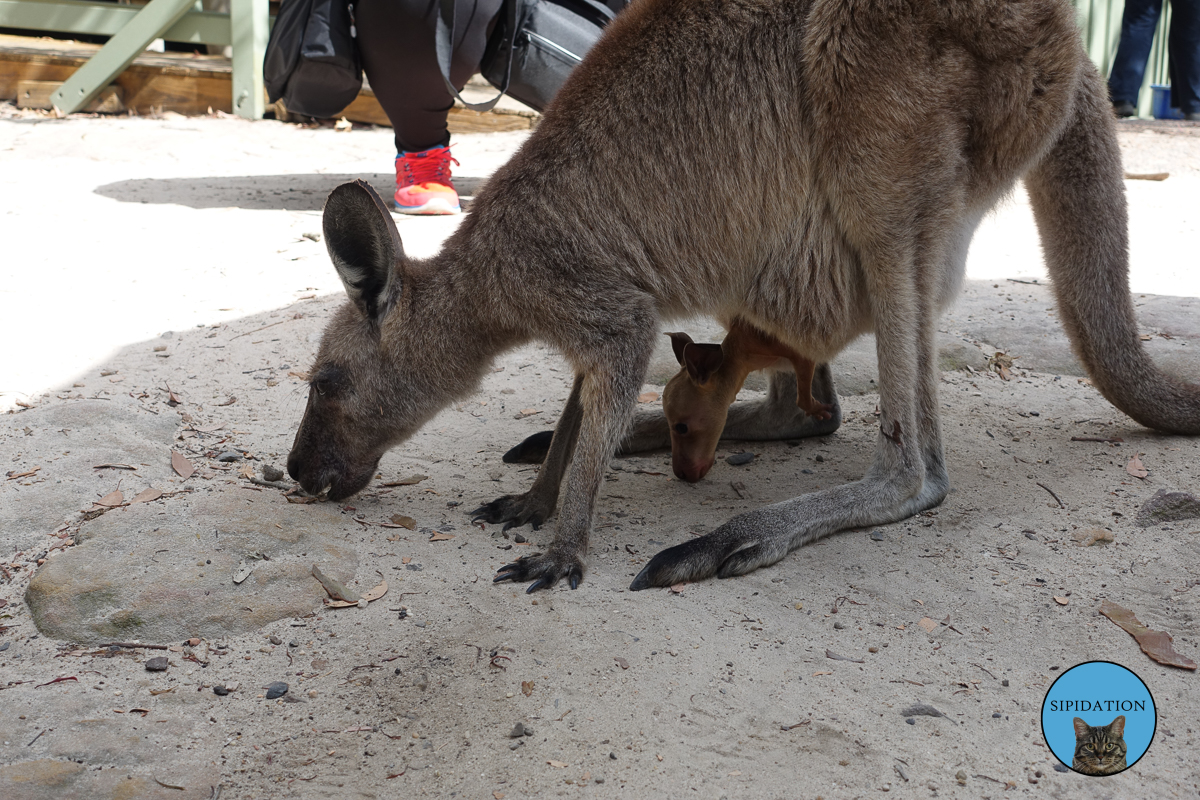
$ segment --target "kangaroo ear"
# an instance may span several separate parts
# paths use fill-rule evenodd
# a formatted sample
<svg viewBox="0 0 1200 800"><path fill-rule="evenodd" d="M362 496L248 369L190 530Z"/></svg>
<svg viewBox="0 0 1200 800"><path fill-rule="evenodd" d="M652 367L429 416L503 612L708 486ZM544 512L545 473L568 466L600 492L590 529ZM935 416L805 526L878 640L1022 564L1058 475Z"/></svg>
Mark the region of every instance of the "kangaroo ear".
<svg viewBox="0 0 1200 800"><path fill-rule="evenodd" d="M402 244L394 222L383 200L365 181L358 180L338 186L332 191L325 204L323 215L323 229L327 250L351 300L370 321L379 323L398 298L401 288L399 267L404 257Z"/></svg>
<svg viewBox="0 0 1200 800"><path fill-rule="evenodd" d="M699 385L704 385L720 367L723 361L723 353L720 344L704 344L688 343L683 350L683 363L690 377Z"/></svg>
<svg viewBox="0 0 1200 800"><path fill-rule="evenodd" d="M681 332L672 332L664 334L671 338L673 351L678 362L682 367L685 363L684 358L684 348L693 341L688 334Z"/></svg>

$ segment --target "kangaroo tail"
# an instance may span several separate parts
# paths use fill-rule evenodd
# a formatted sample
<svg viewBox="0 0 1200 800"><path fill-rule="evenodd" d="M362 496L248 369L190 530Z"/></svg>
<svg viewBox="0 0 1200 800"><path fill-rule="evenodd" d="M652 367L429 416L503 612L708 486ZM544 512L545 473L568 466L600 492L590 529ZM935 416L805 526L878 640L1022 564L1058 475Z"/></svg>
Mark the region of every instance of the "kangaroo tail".
<svg viewBox="0 0 1200 800"><path fill-rule="evenodd" d="M1102 80L1089 63L1077 88L1072 116L1057 142L1025 178L1062 321L1075 351L1096 387L1115 406L1143 425L1169 433L1200 434L1200 387L1173 379L1155 367L1140 343L1128 280L1128 228L1123 173L1113 117Z"/></svg>

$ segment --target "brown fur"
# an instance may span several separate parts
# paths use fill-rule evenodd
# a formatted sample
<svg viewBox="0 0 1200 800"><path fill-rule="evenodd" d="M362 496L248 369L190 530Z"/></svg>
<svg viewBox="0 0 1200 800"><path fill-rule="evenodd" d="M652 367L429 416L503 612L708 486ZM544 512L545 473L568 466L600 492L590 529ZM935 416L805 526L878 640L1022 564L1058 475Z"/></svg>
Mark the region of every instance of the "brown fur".
<svg viewBox="0 0 1200 800"><path fill-rule="evenodd" d="M948 490L938 415L934 320L960 284L968 244L980 218L1024 176L1065 326L1095 385L1116 405L1146 425L1171 432L1200 433L1200 392L1158 372L1139 345L1127 281L1127 225L1121 165L1106 88L1082 49L1068 0L639 0L617 18L565 85L531 138L480 192L472 212L436 257L423 261L405 258L390 215L366 185L347 184L332 192L325 209L326 243L353 301L329 326L313 368L313 387L288 467L305 488L344 498L367 485L379 457L449 403L474 391L495 355L533 339L553 345L573 365L577 378L542 469L529 493L501 498L482 510L485 519L516 524L546 520L556 508L563 475L566 486L551 547L502 569L497 580L533 580L531 589L582 576L591 521L603 472L630 421L659 322L694 314L739 318L821 363L871 329L878 343L881 426L875 460L864 479L740 515L710 534L659 553L634 581L633 588L744 573L780 559L791 549L837 530L897 520L940 503Z"/></svg>
<svg viewBox="0 0 1200 800"><path fill-rule="evenodd" d="M680 479L692 482L700 481L713 465L718 442L724 435L729 408L750 373L759 370L792 368L796 377L797 392L795 405L817 420L831 420L834 406L816 400L811 393L816 364L792 348L739 320L735 320L721 344L697 344L685 333L670 333L674 352L683 369L668 381L663 394L663 412L670 429L673 471Z"/></svg>

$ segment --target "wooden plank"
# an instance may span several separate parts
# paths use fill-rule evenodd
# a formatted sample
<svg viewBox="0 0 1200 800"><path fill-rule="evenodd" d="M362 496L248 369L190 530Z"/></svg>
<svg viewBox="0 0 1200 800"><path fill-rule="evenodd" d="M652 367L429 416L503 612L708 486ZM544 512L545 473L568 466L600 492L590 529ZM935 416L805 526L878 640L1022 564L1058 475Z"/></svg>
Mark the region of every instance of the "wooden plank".
<svg viewBox="0 0 1200 800"><path fill-rule="evenodd" d="M204 115L210 110L232 113L231 60L221 56L145 52L111 83L122 89L126 107L139 115L168 110L187 115ZM23 81L64 82L98 50L100 46L66 41L0 35L0 100L16 101L19 85ZM533 112L498 109L481 115L456 106L450 113L449 126L452 133L496 132L528 129L536 125L538 117ZM390 127L391 123L369 87L365 86L357 99L339 114L352 121Z"/></svg>
<svg viewBox="0 0 1200 800"><path fill-rule="evenodd" d="M26 80L18 82L16 104L20 108L34 108L48 110L52 108L51 95L63 85L63 81ZM101 91L82 111L90 113L102 113L119 114L125 111L122 87L111 85Z"/></svg>

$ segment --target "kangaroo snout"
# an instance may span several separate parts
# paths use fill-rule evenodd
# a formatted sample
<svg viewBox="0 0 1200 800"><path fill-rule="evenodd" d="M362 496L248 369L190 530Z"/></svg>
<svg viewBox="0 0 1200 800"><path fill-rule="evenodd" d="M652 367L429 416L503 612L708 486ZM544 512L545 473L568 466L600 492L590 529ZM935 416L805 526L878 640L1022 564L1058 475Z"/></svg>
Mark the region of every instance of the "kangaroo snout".
<svg viewBox="0 0 1200 800"><path fill-rule="evenodd" d="M715 458L710 458L706 460L690 460L679 458L675 458L672 465L675 476L680 479L690 483L695 483L703 479L715 462Z"/></svg>

